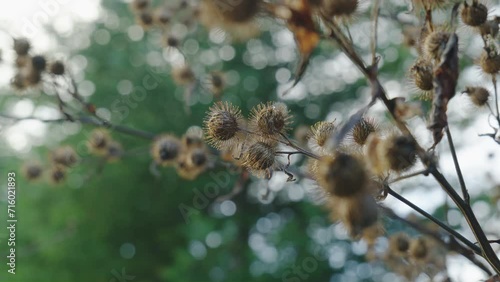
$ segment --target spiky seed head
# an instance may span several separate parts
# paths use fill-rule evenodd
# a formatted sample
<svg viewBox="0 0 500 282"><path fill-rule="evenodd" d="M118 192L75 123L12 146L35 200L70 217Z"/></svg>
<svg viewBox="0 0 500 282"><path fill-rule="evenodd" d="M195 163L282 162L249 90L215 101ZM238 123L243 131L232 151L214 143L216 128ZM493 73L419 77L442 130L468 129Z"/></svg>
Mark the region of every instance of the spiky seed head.
<svg viewBox="0 0 500 282"><path fill-rule="evenodd" d="M255 18L259 11L260 10L261 0L239 0L235 5L233 0L205 0L215 7L218 12L217 16L222 17L223 20L227 22L242 23L248 22Z"/></svg>
<svg viewBox="0 0 500 282"><path fill-rule="evenodd" d="M498 34L499 30L500 18L499 16L496 16L496 17L492 19L487 21L483 24L478 27L479 31L483 38L484 38L490 34L491 38L496 38Z"/></svg>
<svg viewBox="0 0 500 282"><path fill-rule="evenodd" d="M171 12L167 9L164 7L157 9L154 13L154 19L155 23L161 26L165 26L169 24L171 22L172 16Z"/></svg>
<svg viewBox="0 0 500 282"><path fill-rule="evenodd" d="M195 149L194 151L186 153L178 160L176 167L176 171L179 176L185 179L189 180L193 180L201 173L205 170L206 166L206 160L203 159L205 155L201 152L195 152L200 149ZM195 163L196 162L200 165L196 165Z"/></svg>
<svg viewBox="0 0 500 282"><path fill-rule="evenodd" d="M102 155L106 153L107 152L107 148L111 140L111 138L108 131L104 129L94 129L91 133L89 138L87 142L87 146L91 153L96 153L94 154Z"/></svg>
<svg viewBox="0 0 500 282"><path fill-rule="evenodd" d="M67 145L66 146L62 146L58 148L51 152L50 157L50 159L54 164L67 167L73 166L78 160L76 151L71 147L71 146Z"/></svg>
<svg viewBox="0 0 500 282"><path fill-rule="evenodd" d="M210 108L204 121L204 126L207 142L217 149L229 148L232 147L239 142L239 135L241 134L242 124L242 118L240 110L235 106L227 102L217 102Z"/></svg>
<svg viewBox="0 0 500 282"><path fill-rule="evenodd" d="M406 254L409 248L410 244L410 239L407 234L401 232L391 235L389 241L389 249L391 253L398 256L402 256Z"/></svg>
<svg viewBox="0 0 500 282"><path fill-rule="evenodd" d="M352 15L357 9L359 5L359 0L324 0L323 3L323 10L324 14L329 16L332 17L347 17Z"/></svg>
<svg viewBox="0 0 500 282"><path fill-rule="evenodd" d="M27 88L28 84L26 76L21 73L16 73L14 77L11 79L10 84L14 89L19 90L24 90Z"/></svg>
<svg viewBox="0 0 500 282"><path fill-rule="evenodd" d="M218 72L212 72L211 75L211 81L214 87L219 88L223 88L224 84L224 79L222 74Z"/></svg>
<svg viewBox="0 0 500 282"><path fill-rule="evenodd" d="M259 25L257 22L257 16L263 6L262 4L263 0L240 0L236 3L234 0L202 0L198 8L194 10L193 17L197 17L200 23L210 29L221 29L228 33L233 40L244 41L256 36L260 31ZM192 19L184 23L188 25L192 25Z"/></svg>
<svg viewBox="0 0 500 282"><path fill-rule="evenodd" d="M403 97L395 97L397 98L393 98L394 104L394 109L393 111L396 118L400 120L407 120L416 116L421 116L422 114L422 107L421 103L415 101L411 101L409 102Z"/></svg>
<svg viewBox="0 0 500 282"><path fill-rule="evenodd" d="M389 170L388 163L387 161L384 161L384 157L385 151L384 152L383 140L376 134L371 134L368 138L366 142L366 146L364 148L364 152L367 157L366 161L371 172L376 175L382 175Z"/></svg>
<svg viewBox="0 0 500 282"><path fill-rule="evenodd" d="M197 148L191 151L190 154L190 164L194 167L200 168L201 167L205 166L208 160L208 158L207 151L202 148Z"/></svg>
<svg viewBox="0 0 500 282"><path fill-rule="evenodd" d="M143 27L144 28L148 28L152 26L154 22L153 15L148 11L141 11L137 17L136 18L137 23Z"/></svg>
<svg viewBox="0 0 500 282"><path fill-rule="evenodd" d="M472 5L469 5L465 0L463 6L461 13L461 18L463 22L467 25L472 26L474 27L479 26L486 22L488 13L488 8L484 5L478 2L474 1L473 1Z"/></svg>
<svg viewBox="0 0 500 282"><path fill-rule="evenodd" d="M58 60L53 62L52 62L49 67L49 73L56 75L63 75L65 72L65 66L63 62Z"/></svg>
<svg viewBox="0 0 500 282"><path fill-rule="evenodd" d="M205 147L201 147L189 148L184 147L181 153L177 159L176 168L178 175L183 178L189 180L193 180L207 168L208 161L209 159L208 152Z"/></svg>
<svg viewBox="0 0 500 282"><path fill-rule="evenodd" d="M260 104L252 109L252 115L250 123L252 129L256 134L260 134L265 138L271 137L275 137L286 131L290 122L291 117L285 104L277 102L270 102L266 104Z"/></svg>
<svg viewBox="0 0 500 282"><path fill-rule="evenodd" d="M309 145L312 149L317 151L322 152L326 149L329 138L330 139L336 128L334 121L330 122L324 121L320 121L316 123L311 127L311 135L309 139Z"/></svg>
<svg viewBox="0 0 500 282"><path fill-rule="evenodd" d="M122 145L118 142L113 140L110 141L107 147L106 156L106 160L109 162L115 162L119 160L122 156L124 152L123 149Z"/></svg>
<svg viewBox="0 0 500 282"><path fill-rule="evenodd" d="M185 148L189 149L198 148L202 148L204 147L203 134L203 130L201 127L197 126L191 126L182 137L182 144Z"/></svg>
<svg viewBox="0 0 500 282"><path fill-rule="evenodd" d="M31 57L28 55L24 55L20 56L17 56L15 60L15 67L19 69L22 68L26 67L31 61Z"/></svg>
<svg viewBox="0 0 500 282"><path fill-rule="evenodd" d="M242 154L242 165L252 171L258 173L268 169L272 168L275 162L275 150L274 146L264 142L256 142L248 147Z"/></svg>
<svg viewBox="0 0 500 282"><path fill-rule="evenodd" d="M62 166L58 165L54 165L49 172L49 177L50 181L54 184L61 184L66 178L66 169Z"/></svg>
<svg viewBox="0 0 500 282"><path fill-rule="evenodd" d="M191 68L187 65L182 65L180 66L175 66L172 70L172 77L174 81L177 85L183 86L188 85L194 82L195 80L195 75Z"/></svg>
<svg viewBox="0 0 500 282"><path fill-rule="evenodd" d="M429 253L429 252L428 244L425 238L421 237L411 240L408 252L409 252L410 257L417 261L425 261Z"/></svg>
<svg viewBox="0 0 500 282"><path fill-rule="evenodd" d="M484 73L493 75L498 73L500 70L500 56L497 51L491 50L489 49L491 48L485 48L485 50L482 54L479 61L479 64Z"/></svg>
<svg viewBox="0 0 500 282"><path fill-rule="evenodd" d="M213 72L209 74L209 80L208 85L209 83L210 90L214 95L218 96L221 94L225 87L225 81L224 74L220 72Z"/></svg>
<svg viewBox="0 0 500 282"><path fill-rule="evenodd" d="M133 0L131 4L133 10L136 11L142 11L146 9L151 5L151 1L149 0Z"/></svg>
<svg viewBox="0 0 500 282"><path fill-rule="evenodd" d="M487 104L490 95L489 91L485 88L481 87L467 87L464 93L466 93L469 97L474 105L481 107Z"/></svg>
<svg viewBox="0 0 500 282"><path fill-rule="evenodd" d="M181 151L181 143L175 136L168 134L163 134L156 138L153 142L151 148L151 154L156 163L163 166L171 165L175 163Z"/></svg>
<svg viewBox="0 0 500 282"><path fill-rule="evenodd" d="M376 223L369 226L362 230L361 234L361 238L365 241L370 249L373 249L373 246L377 243L377 239L378 239L385 234L385 229L382 223L378 222L376 222Z"/></svg>
<svg viewBox="0 0 500 282"><path fill-rule="evenodd" d="M36 86L40 83L42 79L42 75L41 72L33 68L30 68L28 74L27 72L25 83L26 81L27 86Z"/></svg>
<svg viewBox="0 0 500 282"><path fill-rule="evenodd" d="M415 164L416 160L417 145L411 137L407 136L393 136L384 140L384 159L388 164L389 168L393 170L398 172L403 171L409 168Z"/></svg>
<svg viewBox="0 0 500 282"><path fill-rule="evenodd" d="M435 30L426 37L424 43L424 53L427 58L437 60L435 61L440 61L442 53L445 49L447 44L450 37L450 33L440 30Z"/></svg>
<svg viewBox="0 0 500 282"><path fill-rule="evenodd" d="M35 55L37 56L33 56L31 62L34 69L40 72L45 70L47 63L47 62L44 56L40 55Z"/></svg>
<svg viewBox="0 0 500 282"><path fill-rule="evenodd" d="M351 197L359 193L364 190L368 181L368 176L362 162L355 157L344 153L338 153L334 156L323 156L318 163L318 170L316 178L321 187L327 192L338 197Z"/></svg>
<svg viewBox="0 0 500 282"><path fill-rule="evenodd" d="M415 86L424 91L429 91L433 90L433 68L432 64L427 60L423 58L420 58L411 66L410 71L410 76L414 82Z"/></svg>
<svg viewBox="0 0 500 282"><path fill-rule="evenodd" d="M178 48L180 46L180 42L179 38L176 37L172 35L168 35L165 39L165 43L167 47Z"/></svg>
<svg viewBox="0 0 500 282"><path fill-rule="evenodd" d="M341 213L340 217L342 221L346 227L351 237L356 238L360 236L363 232L363 231L377 223L378 217L378 208L377 204L372 195L365 193L360 193L346 200L345 203L341 204L342 207L339 212Z"/></svg>
<svg viewBox="0 0 500 282"><path fill-rule="evenodd" d="M31 45L29 41L25 38L16 38L18 39L14 39L14 50L18 56L23 56L27 55L31 47Z"/></svg>
<svg viewBox="0 0 500 282"><path fill-rule="evenodd" d="M377 126L375 122L371 119L367 118L361 118L354 126L352 130L352 137L355 143L359 145L364 145L366 142L369 136L377 130Z"/></svg>
<svg viewBox="0 0 500 282"><path fill-rule="evenodd" d="M30 161L25 163L22 167L22 171L24 176L27 180L32 181L39 179L41 177L43 170L43 168L40 162L36 161Z"/></svg>

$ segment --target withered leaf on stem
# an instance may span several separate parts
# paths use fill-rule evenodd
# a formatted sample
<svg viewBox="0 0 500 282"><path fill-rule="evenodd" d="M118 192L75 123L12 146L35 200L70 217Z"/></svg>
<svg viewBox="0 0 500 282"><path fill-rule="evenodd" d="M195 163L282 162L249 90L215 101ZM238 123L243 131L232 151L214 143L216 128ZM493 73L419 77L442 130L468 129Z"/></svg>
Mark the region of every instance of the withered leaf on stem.
<svg viewBox="0 0 500 282"><path fill-rule="evenodd" d="M290 7L291 12L291 16L288 22L289 29L294 33L295 38L297 42L298 48L302 56L309 56L312 52L319 42L319 36L316 30L314 22L312 18L311 10L309 6L308 0L299 0L297 4Z"/></svg>
<svg viewBox="0 0 500 282"><path fill-rule="evenodd" d="M295 73L295 79L291 88L285 92L285 94L298 83L304 74L309 62L309 57L320 41L320 37L316 30L308 0L300 0L292 2L294 3L288 7L289 13L285 18L280 12L282 7L274 6L269 7L276 16L284 18L287 22L288 27L294 35L301 57Z"/></svg>
<svg viewBox="0 0 500 282"><path fill-rule="evenodd" d="M443 136L443 131L447 124L447 106L450 99L454 96L459 73L458 58L458 38L456 34L452 34L449 39L441 57L440 62L434 69L434 90L435 92L433 100L433 106L429 128L433 134L434 143L432 147L433 148L440 142Z"/></svg>

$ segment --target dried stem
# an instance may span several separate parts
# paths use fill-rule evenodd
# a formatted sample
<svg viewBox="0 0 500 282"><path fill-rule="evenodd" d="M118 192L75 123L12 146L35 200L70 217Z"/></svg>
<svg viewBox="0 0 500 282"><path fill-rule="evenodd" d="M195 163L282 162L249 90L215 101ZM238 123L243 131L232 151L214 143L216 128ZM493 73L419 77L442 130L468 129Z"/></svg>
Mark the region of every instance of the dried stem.
<svg viewBox="0 0 500 282"><path fill-rule="evenodd" d="M299 153L315 159L320 159L320 157L313 153L308 151L305 149L296 144L289 138L284 133L280 133L281 138L283 139L279 139L271 137L270 138L282 144L297 150L297 152L292 153L295 154ZM257 136L261 136L259 133L243 128L241 130L249 134L252 134ZM288 154L291 152L287 152L283 154Z"/></svg>
<svg viewBox="0 0 500 282"><path fill-rule="evenodd" d="M286 134L281 133L280 135L284 140L279 141L283 144L295 149L299 152L305 155L315 159L320 159L320 157L311 152L308 151L296 144L285 135Z"/></svg>
<svg viewBox="0 0 500 282"><path fill-rule="evenodd" d="M450 149L452 156L459 181L461 187L464 200L469 206L470 204L470 196L466 187L464 179L461 170L456 153L454 144L450 130L448 126L445 129Z"/></svg>
<svg viewBox="0 0 500 282"><path fill-rule="evenodd" d="M121 125L117 125L109 123L103 123L102 121L98 121L93 118L88 116L74 117L71 120L67 118L59 119L41 119L34 117L27 117L23 118L10 116L2 113L0 113L0 117L5 118L12 120L18 121L25 120L37 120L46 123L60 123L69 121L70 122L79 122L83 124L93 125L93 126L106 128L125 134L150 140L155 139L153 138L157 135L150 132L145 131L132 128Z"/></svg>
<svg viewBox="0 0 500 282"><path fill-rule="evenodd" d="M372 71L373 67L367 68L363 62L354 50L352 46L346 45L345 35L343 35L340 29L335 24L325 21L325 22L331 30L330 36L336 41L344 52L351 60L365 75L372 85L372 94L374 98L380 98L385 105L401 132L414 140L417 145L417 153L423 163L430 171L430 172L458 207L463 215L466 219L478 242L481 248L481 254L489 263L494 269L496 273L500 274L500 261L489 243L487 238L471 208L456 192L446 179L436 168L435 164L429 157L426 151L422 149L404 122L399 119L395 114L395 104L393 100L389 100L377 77L376 72Z"/></svg>
<svg viewBox="0 0 500 282"><path fill-rule="evenodd" d="M374 66L377 62L376 49L377 45L378 23L378 19L380 11L380 1L382 0L375 0L374 4L373 5L372 18L373 24L372 28L373 28L372 32L371 43L372 63Z"/></svg>
<svg viewBox="0 0 500 282"><path fill-rule="evenodd" d="M494 101L496 110L496 118L498 122L499 127L500 129L500 112L499 108L498 93L497 84L497 80L495 75L492 75L492 81L494 89L494 93L495 99Z"/></svg>
<svg viewBox="0 0 500 282"><path fill-rule="evenodd" d="M424 169L413 173L402 176L390 181L389 184L392 184L402 180L407 179L420 175L427 175L429 174L429 170L428 169Z"/></svg>
<svg viewBox="0 0 500 282"><path fill-rule="evenodd" d="M389 194L395 198L408 206L423 216L435 223L448 233L453 236L473 250L476 254L481 255L481 249L476 245L472 242L467 239L462 235L448 226L441 222L441 221L425 211L404 197L393 190L386 184L385 188Z"/></svg>
<svg viewBox="0 0 500 282"><path fill-rule="evenodd" d="M455 203L462 213L467 221L477 241L481 248L483 258L485 258L494 269L497 274L500 274L500 261L488 241L489 241L481 227L471 207L461 199L457 192L453 188L442 174L434 167L431 171L431 173Z"/></svg>
<svg viewBox="0 0 500 282"><path fill-rule="evenodd" d="M487 275L491 276L492 274L490 270L481 262L474 256L474 252L470 249L463 246L456 241L456 238L451 235L445 239L439 234L426 228L420 224L401 217L396 214L391 210L385 207L381 207L385 214L390 217L394 219L398 220L408 225L423 234L430 236L450 251L454 251L463 256L470 261L483 270Z"/></svg>

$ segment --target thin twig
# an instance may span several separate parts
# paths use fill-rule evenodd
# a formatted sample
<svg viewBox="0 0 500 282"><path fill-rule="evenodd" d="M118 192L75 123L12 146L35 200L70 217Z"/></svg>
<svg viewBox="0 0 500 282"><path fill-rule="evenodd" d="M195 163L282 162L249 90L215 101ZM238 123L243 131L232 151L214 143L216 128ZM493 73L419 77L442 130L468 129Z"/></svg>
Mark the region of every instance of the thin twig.
<svg viewBox="0 0 500 282"><path fill-rule="evenodd" d="M0 117L1 117L17 121L26 120L37 120L46 123L76 122L79 122L83 124L93 125L94 126L107 128L121 133L142 138L151 140L155 138L156 134L149 132L128 127L121 125L117 125L109 123L104 124L102 121L98 121L89 116L73 117L73 121L66 118L60 119L41 119L34 117L25 117L23 118L10 116L2 113L0 113Z"/></svg>
<svg viewBox="0 0 500 282"><path fill-rule="evenodd" d="M462 200L457 192L453 188L443 175L433 166L431 173L438 182L447 193L461 211L468 223L473 233L481 248L483 258L485 258L494 269L496 273L500 274L500 261L488 241L488 240L471 207Z"/></svg>
<svg viewBox="0 0 500 282"><path fill-rule="evenodd" d="M62 99L57 89L58 88L54 88L56 96L58 102L58 106L60 113L64 115L68 121L74 121L74 119L70 114L66 112L64 108L66 105Z"/></svg>
<svg viewBox="0 0 500 282"><path fill-rule="evenodd" d="M372 65L375 65L377 62L376 51L377 45L378 25L378 19L380 11L379 5L381 0L375 0L373 5L372 18L373 23L372 30L371 45L372 61Z"/></svg>
<svg viewBox="0 0 500 282"><path fill-rule="evenodd" d="M478 134L479 137L486 137L484 136L490 137L498 144L500 144L500 140L497 140L496 135L497 134L491 133L486 133L484 134Z"/></svg>
<svg viewBox="0 0 500 282"><path fill-rule="evenodd" d="M402 176L401 176L390 181L389 184L392 184L399 181L410 178L420 175L428 175L429 171L428 169L424 169L413 173Z"/></svg>
<svg viewBox="0 0 500 282"><path fill-rule="evenodd" d="M313 153L308 151L305 149L296 144L289 138L283 133L279 133L282 138L282 139L275 138L271 136L269 138L284 145L288 146L309 157L320 160L320 157ZM249 134L252 134L258 136L263 136L258 133L244 128L241 128L241 130Z"/></svg>
<svg viewBox="0 0 500 282"><path fill-rule="evenodd" d="M295 149L301 153L312 158L316 159L320 160L319 156L318 156L313 153L308 151L297 145L284 134L282 133L280 133L281 137L286 141L280 141L284 144L290 147Z"/></svg>
<svg viewBox="0 0 500 282"><path fill-rule="evenodd" d="M105 125L110 125L110 121L107 120L98 115L95 109L95 105L85 102L84 98L79 94L78 89L76 82L70 74L69 77L69 81L71 85L72 89L72 92L68 87L68 93L73 97L79 102L86 112L90 114L100 121Z"/></svg>
<svg viewBox="0 0 500 282"><path fill-rule="evenodd" d="M448 226L446 225L436 218L408 200L404 197L396 192L386 185L387 192L392 196L428 219L435 223L448 233L453 236L473 250L476 254L481 255L482 253L480 248L476 245L467 239L462 235Z"/></svg>
<svg viewBox="0 0 500 282"><path fill-rule="evenodd" d="M449 250L456 252L464 257L473 263L480 268L486 273L491 276L492 274L490 270L481 262L476 258L473 251L458 243L453 235L449 235L448 240L443 239L441 235L437 233L426 228L422 225L399 216L392 210L386 207L381 207L386 215L392 218L400 221L408 225L423 234L430 236L441 244Z"/></svg>
<svg viewBox="0 0 500 282"><path fill-rule="evenodd" d="M450 130L448 126L447 126L445 130L447 137L454 164L459 181L461 188L463 196L465 202L470 205L470 196L466 187L464 179L461 170L456 153L454 144Z"/></svg>

